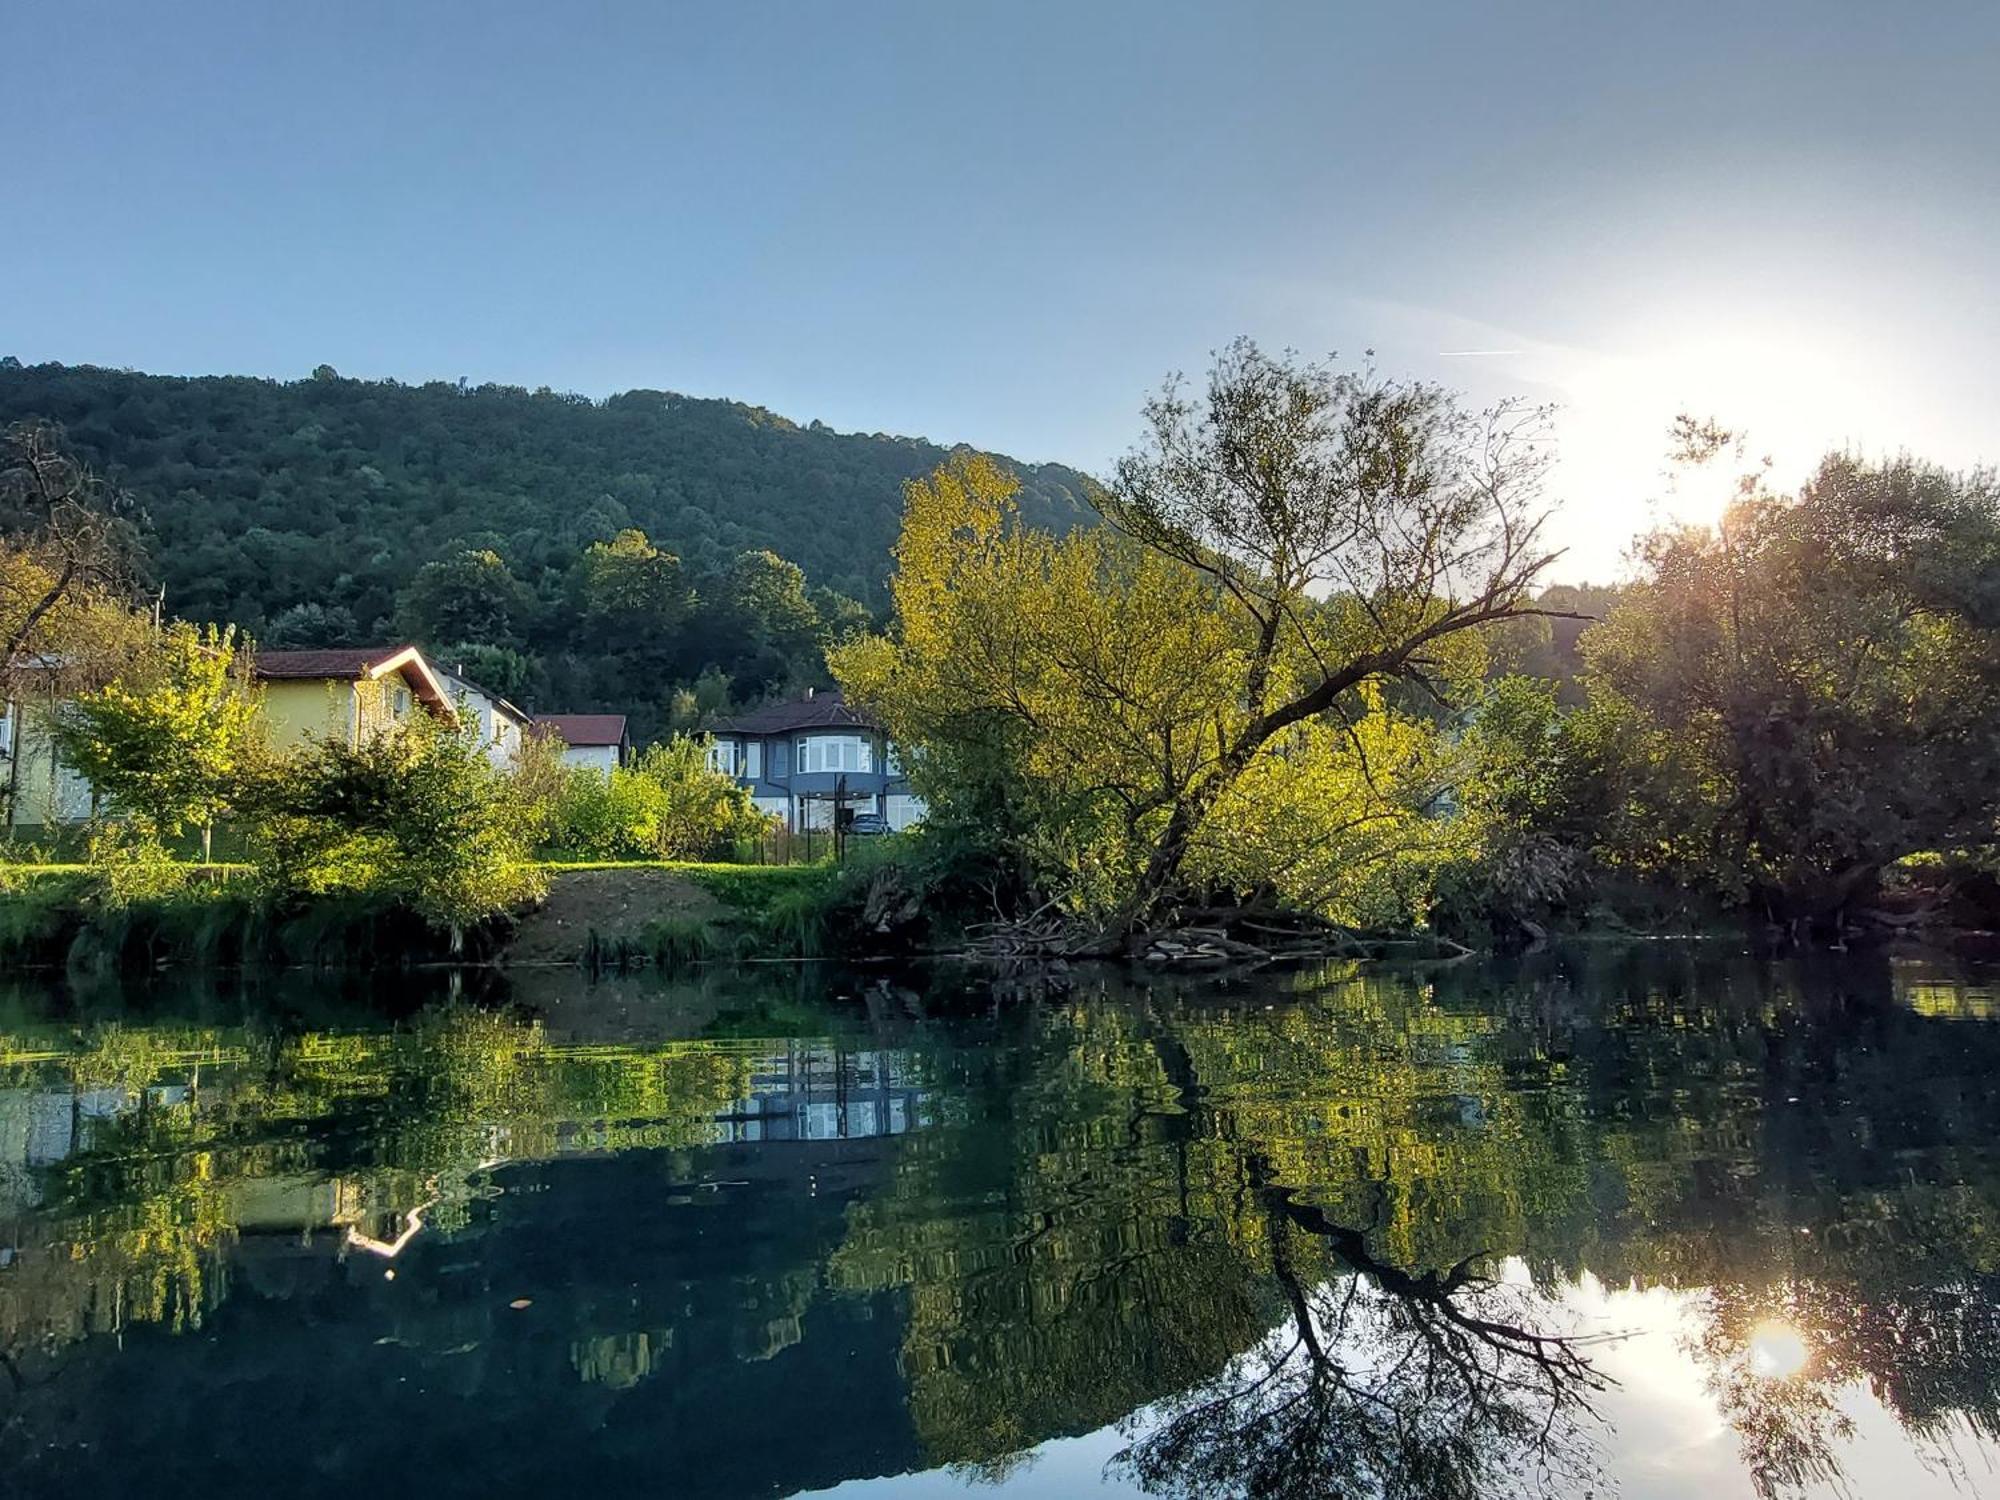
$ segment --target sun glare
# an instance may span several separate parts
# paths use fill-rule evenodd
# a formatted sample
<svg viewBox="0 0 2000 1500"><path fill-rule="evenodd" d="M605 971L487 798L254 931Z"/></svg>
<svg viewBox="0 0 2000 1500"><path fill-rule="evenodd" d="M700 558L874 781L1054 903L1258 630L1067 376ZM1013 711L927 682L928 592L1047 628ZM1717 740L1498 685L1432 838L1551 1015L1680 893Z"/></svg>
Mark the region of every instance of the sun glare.
<svg viewBox="0 0 2000 1500"><path fill-rule="evenodd" d="M1603 573L1602 558L1620 552L1634 534L1662 524L1713 526L1736 494L1738 477L1771 459L1770 481L1781 491L1796 487L1822 455L1880 427L1870 425L1856 369L1867 367L1860 353L1824 335L1807 336L1794 328L1744 328L1725 334L1668 333L1661 329L1635 330L1626 347L1606 355L1566 351L1539 363L1533 373L1559 395L1557 488L1568 508L1567 539L1580 544L1579 567ZM1673 467L1668 454L1668 426L1680 411L1743 431L1747 442L1741 457L1724 454L1704 468Z"/></svg>
<svg viewBox="0 0 2000 1500"><path fill-rule="evenodd" d="M1809 1350L1803 1335L1791 1325L1774 1319L1758 1323L1752 1331L1748 1343L1749 1369L1758 1377L1775 1380L1787 1379L1802 1372L1809 1360Z"/></svg>

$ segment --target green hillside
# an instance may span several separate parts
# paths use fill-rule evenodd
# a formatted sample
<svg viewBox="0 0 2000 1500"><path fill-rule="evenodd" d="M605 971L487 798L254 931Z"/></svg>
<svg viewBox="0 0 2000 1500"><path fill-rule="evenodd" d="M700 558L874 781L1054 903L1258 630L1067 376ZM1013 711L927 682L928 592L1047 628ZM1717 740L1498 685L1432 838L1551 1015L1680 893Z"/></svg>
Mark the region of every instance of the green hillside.
<svg viewBox="0 0 2000 1500"><path fill-rule="evenodd" d="M542 389L344 380L325 369L293 383L241 377L178 378L58 363L19 367L0 368L0 423L37 416L61 422L80 454L134 492L149 514L148 547L172 609L190 616L235 618L255 629L299 602L348 608L364 630L391 617L395 595L421 564L468 546L492 548L531 586L544 569L567 570L581 547L635 526L697 573L718 571L744 550L769 549L801 565L812 583L879 604L899 514L901 481L936 467L947 450L917 438L838 433L735 402L638 389L600 401ZM1019 465L1029 519L1062 528L1084 511L1081 476L1057 465Z"/></svg>
<svg viewBox="0 0 2000 1500"><path fill-rule="evenodd" d="M537 707L625 709L650 730L665 725L673 688L708 674L704 702L743 701L791 687L817 670L815 641L882 607L904 480L935 468L949 450L919 439L802 426L759 407L642 389L599 400L541 389L345 379L323 366L306 380L160 376L85 366L23 365L0 359L0 425L30 418L60 422L74 451L132 494L144 514L145 566L175 614L198 620L235 620L269 643L299 646L415 634L433 648L471 655L473 666ZM1083 475L1056 465L1017 465L1029 520L1064 530L1088 514ZM664 558L607 555L604 544L636 529ZM605 603L606 583L650 593L651 612Z"/></svg>

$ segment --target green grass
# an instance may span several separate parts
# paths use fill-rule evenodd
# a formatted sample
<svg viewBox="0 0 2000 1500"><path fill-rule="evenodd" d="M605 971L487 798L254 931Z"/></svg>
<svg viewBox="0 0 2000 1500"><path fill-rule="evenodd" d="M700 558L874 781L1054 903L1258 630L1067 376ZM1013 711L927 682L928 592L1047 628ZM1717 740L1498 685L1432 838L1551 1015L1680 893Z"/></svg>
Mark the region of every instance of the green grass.
<svg viewBox="0 0 2000 1500"><path fill-rule="evenodd" d="M447 953L438 934L392 903L365 894L328 896L284 909L273 909L247 877L254 872L248 864L176 862L189 878L173 890L149 890L123 902L107 899L101 870L76 862L18 863L7 861L0 847L0 967L70 967L101 972L149 969L174 963L196 966L378 965L488 956L509 924L498 918L465 953ZM710 960L758 957L818 957L826 950L828 900L839 887L840 871L834 865L775 866L675 861L538 861L548 874L600 870L658 870L683 878L710 894L726 910L714 919L662 917L631 934L592 935L586 966L611 969L651 963L674 969Z"/></svg>
<svg viewBox="0 0 2000 1500"><path fill-rule="evenodd" d="M102 884L93 872L48 875L0 887L0 968L63 967L75 972L146 972L165 966L391 968L410 963L477 961L490 957L512 924L501 918L466 932L462 948L453 949L450 937L395 900L366 893L333 894L290 906L273 905L249 882L227 878L191 881L177 889L118 902L105 899Z"/></svg>

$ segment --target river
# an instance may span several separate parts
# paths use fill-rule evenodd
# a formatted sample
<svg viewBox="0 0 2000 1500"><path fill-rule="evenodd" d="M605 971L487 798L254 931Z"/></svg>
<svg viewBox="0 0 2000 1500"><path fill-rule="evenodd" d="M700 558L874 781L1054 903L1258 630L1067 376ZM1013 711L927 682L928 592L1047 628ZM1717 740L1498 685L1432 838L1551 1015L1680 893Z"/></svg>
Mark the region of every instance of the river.
<svg viewBox="0 0 2000 1500"><path fill-rule="evenodd" d="M1166 979L1082 971L1063 977L756 967L596 983L574 974L15 981L0 994L0 1486L8 1496L791 1496L1621 1496L2000 1495L2000 1012L1994 972L1967 958L1840 953L1773 960L1706 943L1568 947L1517 961Z"/></svg>

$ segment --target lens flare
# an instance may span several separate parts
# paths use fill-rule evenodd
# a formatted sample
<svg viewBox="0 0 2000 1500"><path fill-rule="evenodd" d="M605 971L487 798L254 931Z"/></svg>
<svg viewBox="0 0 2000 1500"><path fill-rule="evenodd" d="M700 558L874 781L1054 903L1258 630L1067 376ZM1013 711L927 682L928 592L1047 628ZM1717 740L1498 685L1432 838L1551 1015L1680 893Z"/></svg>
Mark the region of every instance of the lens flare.
<svg viewBox="0 0 2000 1500"><path fill-rule="evenodd" d="M1809 1351L1803 1335L1791 1325L1775 1320L1760 1322L1751 1332L1748 1342L1749 1369L1758 1377L1777 1380L1789 1378L1800 1373L1808 1363Z"/></svg>

